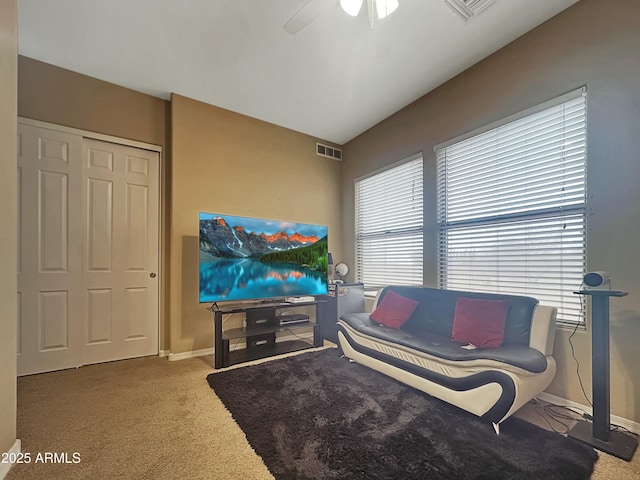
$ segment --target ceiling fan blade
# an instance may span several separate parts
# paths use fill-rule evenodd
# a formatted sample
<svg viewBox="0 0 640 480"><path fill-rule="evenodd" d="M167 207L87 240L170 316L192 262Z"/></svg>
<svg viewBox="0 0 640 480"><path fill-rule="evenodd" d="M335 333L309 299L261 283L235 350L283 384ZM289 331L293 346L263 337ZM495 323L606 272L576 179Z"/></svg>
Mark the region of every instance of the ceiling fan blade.
<svg viewBox="0 0 640 480"><path fill-rule="evenodd" d="M297 33L338 2L338 0L310 0L307 4L302 7L298 12L285 23L283 27L288 33L293 34Z"/></svg>

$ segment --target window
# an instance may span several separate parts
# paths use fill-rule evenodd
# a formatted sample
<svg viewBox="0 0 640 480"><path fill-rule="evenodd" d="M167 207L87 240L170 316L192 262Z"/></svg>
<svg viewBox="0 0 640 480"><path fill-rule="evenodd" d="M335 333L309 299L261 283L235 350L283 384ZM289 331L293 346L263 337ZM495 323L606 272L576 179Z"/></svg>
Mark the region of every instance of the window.
<svg viewBox="0 0 640 480"><path fill-rule="evenodd" d="M369 287L375 287L392 284L399 285L422 285L423 281L423 162L422 155L416 155L386 170L355 181L355 228L356 250L356 279Z"/></svg>
<svg viewBox="0 0 640 480"><path fill-rule="evenodd" d="M502 125L445 146L436 147L437 157L439 257L439 283L442 288L527 295L537 298L542 304L557 306L559 323L583 322L581 299L572 292L580 288L585 270L585 228L586 206L585 168L586 158L586 90L573 92L508 121Z"/></svg>

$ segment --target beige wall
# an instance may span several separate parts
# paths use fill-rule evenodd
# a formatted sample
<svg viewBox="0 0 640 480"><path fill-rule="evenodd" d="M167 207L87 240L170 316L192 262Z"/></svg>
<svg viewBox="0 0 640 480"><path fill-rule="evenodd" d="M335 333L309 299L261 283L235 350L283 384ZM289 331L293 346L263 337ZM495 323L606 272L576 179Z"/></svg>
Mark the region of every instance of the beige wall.
<svg viewBox="0 0 640 480"><path fill-rule="evenodd" d="M163 303L160 310L161 318L161 348L168 348L169 325L166 320L168 275L166 230L168 206L167 182L170 161L168 141L169 135L168 130L169 102L122 87L22 56L18 56L18 116L84 130L161 146L163 150L161 156L162 168L161 189L162 193L161 208L163 213L162 236L165 247L161 255L162 274L161 284Z"/></svg>
<svg viewBox="0 0 640 480"><path fill-rule="evenodd" d="M577 4L420 99L345 145L342 183L343 195L343 245L349 263L353 265L353 179L419 151L425 154L425 285L437 285L435 202L436 193L434 145L502 118L584 85L588 87L588 270L607 270L612 274L614 288L630 292L628 297L611 300L611 413L640 423L640 350L637 346L640 329L640 257L637 253L640 236L640 42L640 3L635 0L583 0ZM555 354L559 364L558 374L547 392L586 405L578 383L575 363L571 357L567 330L557 330ZM578 332L573 339L587 393L591 391L590 332Z"/></svg>
<svg viewBox="0 0 640 480"><path fill-rule="evenodd" d="M18 114L24 117L163 146L163 185L162 202L164 214L163 261L162 348L178 353L212 347L211 318L197 302L197 248L193 257L188 246L183 249L183 243L194 242L197 236L197 213L201 210L330 225L330 247L339 259L340 220L339 215L340 163L314 155L315 138L175 95L172 103L25 57L18 58ZM176 163L171 161L171 152L178 154Z"/></svg>
<svg viewBox="0 0 640 480"><path fill-rule="evenodd" d="M315 155L315 138L174 94L172 98L172 159L170 264L171 274L170 283L171 353L179 353L213 347L211 314L198 301L198 211L329 225L329 248L339 259L340 217L340 162Z"/></svg>
<svg viewBox="0 0 640 480"><path fill-rule="evenodd" d="M0 1L0 188L0 223L3 227L0 231L0 452L7 452L16 442L16 333L17 298L16 254L17 168L17 119L17 0Z"/></svg>
<svg viewBox="0 0 640 480"><path fill-rule="evenodd" d="M164 146L166 130L165 121L169 103L161 99L35 60L24 56L19 56L19 77L18 100L19 116L139 141Z"/></svg>

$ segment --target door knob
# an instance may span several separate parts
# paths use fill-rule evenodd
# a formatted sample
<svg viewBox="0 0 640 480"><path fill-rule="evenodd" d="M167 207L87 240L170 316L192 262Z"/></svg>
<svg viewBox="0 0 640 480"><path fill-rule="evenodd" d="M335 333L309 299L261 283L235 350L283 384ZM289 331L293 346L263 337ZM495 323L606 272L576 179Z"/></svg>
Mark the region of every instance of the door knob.
<svg viewBox="0 0 640 480"><path fill-rule="evenodd" d="M149 278L154 278L156 277L156 273L155 272L151 272L149 276L151 277Z"/></svg>

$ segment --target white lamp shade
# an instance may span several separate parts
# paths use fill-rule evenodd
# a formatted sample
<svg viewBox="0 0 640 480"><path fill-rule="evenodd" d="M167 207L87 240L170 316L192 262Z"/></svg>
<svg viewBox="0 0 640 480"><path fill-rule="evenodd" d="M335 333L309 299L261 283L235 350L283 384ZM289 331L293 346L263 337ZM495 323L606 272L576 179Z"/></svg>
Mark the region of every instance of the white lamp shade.
<svg viewBox="0 0 640 480"><path fill-rule="evenodd" d="M399 4L398 0L376 0L376 9L378 18L380 19L384 18L394 12L398 8Z"/></svg>
<svg viewBox="0 0 640 480"><path fill-rule="evenodd" d="M357 16L362 6L363 0L340 0L340 4L344 11L348 14L352 16Z"/></svg>

